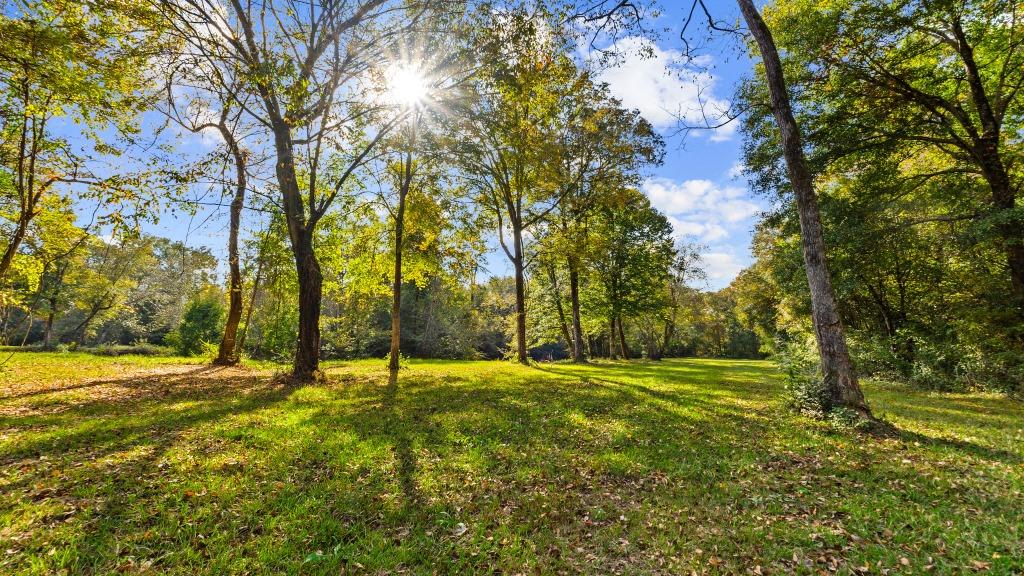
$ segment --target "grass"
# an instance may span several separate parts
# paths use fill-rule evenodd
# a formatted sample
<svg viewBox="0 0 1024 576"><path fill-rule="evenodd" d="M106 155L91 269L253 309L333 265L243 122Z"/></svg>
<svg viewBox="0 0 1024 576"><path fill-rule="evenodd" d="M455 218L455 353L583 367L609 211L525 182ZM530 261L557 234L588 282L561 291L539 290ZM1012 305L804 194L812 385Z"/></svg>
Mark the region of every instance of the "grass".
<svg viewBox="0 0 1024 576"><path fill-rule="evenodd" d="M874 439L828 428L782 409L780 379L769 362L700 360L523 367L504 363L415 361L401 372L398 390L387 387L383 361L331 364L326 384L300 388L277 387L267 368L216 369L172 358L15 353L0 381L0 573L333 574L449 573L454 574L924 573L959 574L969 571L1008 574L1024 572L1024 406L992 395L936 395L868 383L866 393L875 410L901 429L900 439Z"/></svg>

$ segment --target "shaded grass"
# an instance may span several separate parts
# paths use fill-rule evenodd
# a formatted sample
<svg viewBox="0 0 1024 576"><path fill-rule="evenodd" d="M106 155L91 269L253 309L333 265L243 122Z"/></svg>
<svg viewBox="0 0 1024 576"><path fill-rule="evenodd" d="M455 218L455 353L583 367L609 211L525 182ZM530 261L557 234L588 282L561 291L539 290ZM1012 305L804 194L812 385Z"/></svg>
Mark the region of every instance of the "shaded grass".
<svg viewBox="0 0 1024 576"><path fill-rule="evenodd" d="M681 360L647 363L548 364L530 368L495 362L417 361L401 371L398 387L388 386L384 362L377 361L331 363L326 384L295 389L277 386L268 369L215 369L163 358L79 358L73 355L18 354L0 389L0 573L101 573L120 571L178 574L499 573L819 573L960 573L972 569L1007 574L1023 571L1024 410L1019 403L989 395L937 395L869 384L867 394L873 408L904 431L901 439L874 439L841 432L788 413L780 405L781 386L770 362Z"/></svg>

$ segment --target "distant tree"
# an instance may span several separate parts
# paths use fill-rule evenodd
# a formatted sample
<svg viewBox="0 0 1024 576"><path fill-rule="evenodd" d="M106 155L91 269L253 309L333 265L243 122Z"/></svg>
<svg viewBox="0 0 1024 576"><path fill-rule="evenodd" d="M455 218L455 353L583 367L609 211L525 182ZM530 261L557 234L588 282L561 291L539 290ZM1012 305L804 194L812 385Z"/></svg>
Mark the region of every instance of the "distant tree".
<svg viewBox="0 0 1024 576"><path fill-rule="evenodd" d="M630 356L623 319L653 310L661 310L666 304L663 288L668 277L673 255L672 227L667 218L652 207L647 197L637 190L626 188L605 196L593 224L592 237L595 244L589 264L594 269L602 291L602 310L607 321L610 357L616 357L615 347L624 359Z"/></svg>
<svg viewBox="0 0 1024 576"><path fill-rule="evenodd" d="M574 362L585 361L579 290L583 253L587 250L590 218L601 202L600 195L613 188L639 185L641 170L646 166L660 163L663 155L663 140L637 111L623 109L618 101L610 97L606 86L594 84L585 72L580 77L571 91L559 100L555 142L551 152L555 159L553 178L556 183L559 201L546 218L545 248L551 253L543 257L549 279L553 279L554 268L563 262L567 272L571 326L571 334L567 339ZM559 298L556 302L560 315L564 315Z"/></svg>
<svg viewBox="0 0 1024 576"><path fill-rule="evenodd" d="M456 137L461 172L469 184L480 196L480 202L493 218L500 245L513 267L516 301L516 358L521 363L528 363L526 292L527 250L525 234L540 222L560 199L549 175L560 99L566 97L578 80L579 73L545 20L546 15L523 10L511 10L500 13L487 13L476 43L478 72L468 108L460 112L467 116Z"/></svg>

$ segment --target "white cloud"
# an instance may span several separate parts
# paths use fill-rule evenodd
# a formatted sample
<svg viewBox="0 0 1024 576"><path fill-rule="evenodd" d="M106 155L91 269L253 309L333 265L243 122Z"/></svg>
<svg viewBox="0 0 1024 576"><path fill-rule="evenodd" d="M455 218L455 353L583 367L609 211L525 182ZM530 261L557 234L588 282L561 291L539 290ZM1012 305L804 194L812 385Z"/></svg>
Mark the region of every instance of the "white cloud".
<svg viewBox="0 0 1024 576"><path fill-rule="evenodd" d="M705 241L713 241L722 239L727 237L728 233L725 228L718 224L713 222L702 222L690 220L683 220L669 215L669 220L677 236L691 236L699 238Z"/></svg>
<svg viewBox="0 0 1024 576"><path fill-rule="evenodd" d="M718 282L726 284L736 277L740 271L744 268L744 264L739 261L733 254L722 252L714 252L701 255L709 280L713 282Z"/></svg>
<svg viewBox="0 0 1024 576"><path fill-rule="evenodd" d="M760 206L749 199L745 188L733 185L721 185L708 179L695 179L678 182L664 177L655 177L644 181L642 188L654 207L667 215L677 237L685 237L711 245L711 251L702 255L711 287L719 288L728 284L744 266L743 259L736 256L745 246L751 218L761 211Z"/></svg>
<svg viewBox="0 0 1024 576"><path fill-rule="evenodd" d="M730 106L730 101L713 96L715 78L707 71L708 61L687 60L680 51L661 48L647 38L627 37L616 42L612 48L621 56L622 62L617 66L601 70L597 75L598 80L608 83L611 92L625 107L638 110L657 129L669 128L681 121L689 125L718 124ZM711 141L728 140L737 129L734 121L712 132Z"/></svg>
<svg viewBox="0 0 1024 576"><path fill-rule="evenodd" d="M758 205L745 198L746 189L736 186L720 186L710 180L702 179L687 180L680 183L664 178L650 178L643 183L643 190L653 205L665 214L675 217L675 221L691 223L689 228L675 228L679 235L694 235L706 240L713 240L721 237L722 224L737 224L755 215L761 210ZM700 223L700 231L695 233L695 223Z"/></svg>

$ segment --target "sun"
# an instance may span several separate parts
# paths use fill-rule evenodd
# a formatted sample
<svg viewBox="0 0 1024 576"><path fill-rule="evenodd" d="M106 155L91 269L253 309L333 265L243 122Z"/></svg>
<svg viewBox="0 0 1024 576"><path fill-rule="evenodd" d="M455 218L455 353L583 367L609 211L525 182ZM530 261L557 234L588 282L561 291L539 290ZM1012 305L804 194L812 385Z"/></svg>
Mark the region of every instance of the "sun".
<svg viewBox="0 0 1024 576"><path fill-rule="evenodd" d="M384 99L391 104L408 108L413 108L424 104L429 96L430 89L429 80L418 65L409 63L391 65L385 75L386 87Z"/></svg>

